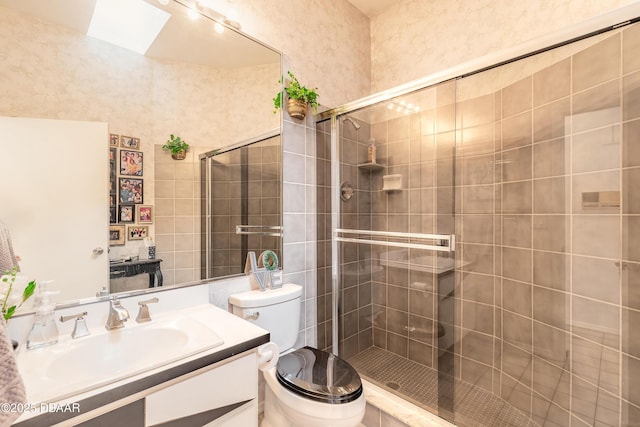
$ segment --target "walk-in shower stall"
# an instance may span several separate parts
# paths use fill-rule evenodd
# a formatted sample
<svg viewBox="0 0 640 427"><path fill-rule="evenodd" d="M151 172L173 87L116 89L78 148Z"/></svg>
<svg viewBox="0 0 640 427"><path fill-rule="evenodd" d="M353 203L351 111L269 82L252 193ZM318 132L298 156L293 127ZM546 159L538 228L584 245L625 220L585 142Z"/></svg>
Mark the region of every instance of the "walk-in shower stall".
<svg viewBox="0 0 640 427"><path fill-rule="evenodd" d="M640 426L640 152L640 24L629 24L505 63L385 99L327 113L317 122L318 218L318 347L336 352L352 364L364 378L459 425L568 426Z"/></svg>

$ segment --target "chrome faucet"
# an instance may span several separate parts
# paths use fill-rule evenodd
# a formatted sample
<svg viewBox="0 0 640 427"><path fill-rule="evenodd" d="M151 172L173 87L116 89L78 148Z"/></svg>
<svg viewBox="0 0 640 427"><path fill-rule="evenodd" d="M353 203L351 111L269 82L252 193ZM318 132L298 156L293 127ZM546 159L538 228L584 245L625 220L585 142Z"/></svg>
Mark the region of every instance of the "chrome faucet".
<svg viewBox="0 0 640 427"><path fill-rule="evenodd" d="M124 327L124 323L130 316L128 311L123 307L118 299L114 297L114 298L110 300L110 307L106 325L105 326L106 330L111 330L120 328Z"/></svg>
<svg viewBox="0 0 640 427"><path fill-rule="evenodd" d="M71 335L73 339L79 338L90 334L89 330L88 330L85 317L89 314L85 311L86 312L78 313L73 315L65 316L60 316L60 321L65 322L69 320L75 319L75 323L74 328Z"/></svg>
<svg viewBox="0 0 640 427"><path fill-rule="evenodd" d="M148 304L153 303L158 303L159 299L156 297L143 301L139 301L138 304L140 308L136 320L138 323L142 323L151 321L151 318L148 306Z"/></svg>

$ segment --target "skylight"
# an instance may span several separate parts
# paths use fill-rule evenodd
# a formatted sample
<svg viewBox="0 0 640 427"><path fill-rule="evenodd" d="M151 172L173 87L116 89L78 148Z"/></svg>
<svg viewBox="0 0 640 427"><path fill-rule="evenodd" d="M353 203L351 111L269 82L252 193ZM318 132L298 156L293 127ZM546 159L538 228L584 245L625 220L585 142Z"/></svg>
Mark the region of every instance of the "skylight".
<svg viewBox="0 0 640 427"><path fill-rule="evenodd" d="M141 0L97 0L87 35L144 55L147 51L170 17L170 14Z"/></svg>

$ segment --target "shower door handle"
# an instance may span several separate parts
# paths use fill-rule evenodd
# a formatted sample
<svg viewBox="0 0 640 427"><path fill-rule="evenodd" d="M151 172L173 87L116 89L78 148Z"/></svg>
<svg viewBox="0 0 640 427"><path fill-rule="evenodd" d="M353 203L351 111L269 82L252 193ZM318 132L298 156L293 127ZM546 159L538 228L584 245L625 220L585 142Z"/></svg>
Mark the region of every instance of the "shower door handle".
<svg viewBox="0 0 640 427"><path fill-rule="evenodd" d="M260 235L267 236L282 237L283 233L283 226L274 226L252 225L236 225L235 229L235 233L239 235Z"/></svg>
<svg viewBox="0 0 640 427"><path fill-rule="evenodd" d="M365 230L345 229L335 229L335 239L338 241L374 245L415 249L431 250L445 252L455 252L455 234L434 234L412 233ZM384 240L376 240L375 237L399 239L409 240L407 242L400 242ZM420 243L412 243L411 240L431 241L436 244ZM360 235L365 237L355 236L357 237L344 237L344 235Z"/></svg>

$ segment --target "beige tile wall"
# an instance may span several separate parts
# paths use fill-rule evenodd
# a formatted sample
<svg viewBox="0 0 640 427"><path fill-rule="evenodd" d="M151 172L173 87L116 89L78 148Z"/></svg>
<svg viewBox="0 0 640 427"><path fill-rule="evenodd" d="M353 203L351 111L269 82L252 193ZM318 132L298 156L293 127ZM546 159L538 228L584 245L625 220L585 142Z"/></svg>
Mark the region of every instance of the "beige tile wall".
<svg viewBox="0 0 640 427"><path fill-rule="evenodd" d="M570 425L628 425L638 413L639 394L627 378L637 378L639 354L633 329L638 307L624 299L636 285L634 247L635 218L638 212L633 195L638 184L631 141L638 138L637 84L638 64L625 57L638 42L639 27L632 27L604 39L563 60L523 78L488 97L463 101L459 110L462 155L458 162L462 182L460 239L463 259L472 263L460 272L461 286L460 376L497 394L541 424ZM465 155L465 141L475 139L477 120L483 111L495 111L495 116L485 115L487 125L494 124L494 138L484 138L486 149ZM583 205L583 193L610 191L620 195L622 203L589 208ZM485 277L486 288L496 296L494 303L473 288L478 276ZM483 214L494 217L495 230L486 225L484 240L475 229L484 222L491 223ZM483 205L477 189L485 185L492 187ZM479 246L486 243L486 259L478 258ZM461 80L461 86L474 84L474 77Z"/></svg>
<svg viewBox="0 0 640 427"><path fill-rule="evenodd" d="M361 148L349 124L342 124L341 154L347 155L341 175L355 182L360 204L341 204L344 226L402 231L440 231L453 224L454 188L458 262L453 350L456 376L498 395L541 425L634 425L640 415L640 342L634 329L640 319L640 297L637 274L640 269L640 251L636 246L640 225L637 198L640 162L636 142L640 134L640 66L633 49L640 45L640 27L634 26L549 53L553 60L534 58L457 81L456 120L446 120L446 107L389 120L372 110L368 121L378 152L386 173L402 173L405 190L394 195L381 192L381 179L370 172L370 182L360 180L356 167ZM371 252L371 307L373 344L433 367L434 361L433 340L422 341L417 332L434 328L437 311L432 287L436 279L418 270L381 266L381 253L399 260L412 254L375 248ZM368 285L367 275L356 269L368 255L346 245L341 262L365 280L343 276L343 355L352 355L369 345L368 325L357 312L368 309L368 300L357 289ZM330 280L319 281L318 317L325 345L329 346L330 320ZM327 214L319 216L318 230L325 230L325 251L330 239ZM600 206L584 205L595 193L612 197ZM320 124L318 136L328 148L328 123ZM455 141L455 185L450 175ZM320 274L329 277L326 259ZM369 206L373 214L368 218L364 214ZM328 153L318 163L325 166ZM480 85L489 81L490 91Z"/></svg>

